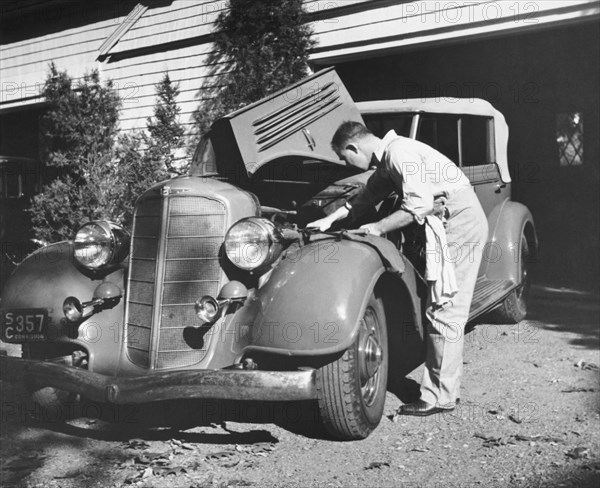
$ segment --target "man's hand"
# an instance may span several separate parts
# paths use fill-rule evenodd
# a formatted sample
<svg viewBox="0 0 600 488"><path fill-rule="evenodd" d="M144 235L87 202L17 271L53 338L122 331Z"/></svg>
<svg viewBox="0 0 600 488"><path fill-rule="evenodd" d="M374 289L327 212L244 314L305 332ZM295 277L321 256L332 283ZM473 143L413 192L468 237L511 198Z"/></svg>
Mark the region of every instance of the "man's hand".
<svg viewBox="0 0 600 488"><path fill-rule="evenodd" d="M437 217L444 222L447 220L448 214L448 210L446 206L447 198L443 195L439 195L434 197L434 207L432 215Z"/></svg>
<svg viewBox="0 0 600 488"><path fill-rule="evenodd" d="M320 219L310 223L306 226L307 228L316 229L317 229L323 232L324 231L328 230L331 226L333 222L330 218L326 217L321 219Z"/></svg>
<svg viewBox="0 0 600 488"><path fill-rule="evenodd" d="M358 230L363 230L366 234L378 236L381 236L383 233L380 228L377 222L373 223L367 224L361 226Z"/></svg>
<svg viewBox="0 0 600 488"><path fill-rule="evenodd" d="M346 218L349 214L349 209L344 206L342 206L334 212L326 217L313 222L307 224L307 228L312 228L317 229L323 232L329 229L333 223L341 219Z"/></svg>

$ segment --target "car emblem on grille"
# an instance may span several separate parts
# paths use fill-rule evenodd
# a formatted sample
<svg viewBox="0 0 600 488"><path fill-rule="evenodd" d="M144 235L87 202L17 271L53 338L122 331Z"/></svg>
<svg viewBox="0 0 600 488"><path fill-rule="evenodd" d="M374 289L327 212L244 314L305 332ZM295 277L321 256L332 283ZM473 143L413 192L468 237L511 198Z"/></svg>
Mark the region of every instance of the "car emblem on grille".
<svg viewBox="0 0 600 488"><path fill-rule="evenodd" d="M191 191L190 190L189 188L178 188L172 189L172 188L168 186L164 186L161 191L161 194L164 196L179 194L187 192Z"/></svg>

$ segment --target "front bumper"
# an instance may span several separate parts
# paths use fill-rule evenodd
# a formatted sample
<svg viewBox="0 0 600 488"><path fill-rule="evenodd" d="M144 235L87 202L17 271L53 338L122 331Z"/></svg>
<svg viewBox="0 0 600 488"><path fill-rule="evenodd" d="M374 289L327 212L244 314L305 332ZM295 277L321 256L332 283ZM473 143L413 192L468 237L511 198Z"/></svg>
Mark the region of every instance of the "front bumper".
<svg viewBox="0 0 600 488"><path fill-rule="evenodd" d="M312 369L292 371L228 370L197 370L149 372L147 375L131 377L112 377L69 366L47 362L2 356L0 360L0 377L3 381L21 383L32 389L52 387L80 394L90 400L120 404L142 403L154 401L180 399L202 399L288 401L310 400L316 398L315 376L316 372Z"/></svg>

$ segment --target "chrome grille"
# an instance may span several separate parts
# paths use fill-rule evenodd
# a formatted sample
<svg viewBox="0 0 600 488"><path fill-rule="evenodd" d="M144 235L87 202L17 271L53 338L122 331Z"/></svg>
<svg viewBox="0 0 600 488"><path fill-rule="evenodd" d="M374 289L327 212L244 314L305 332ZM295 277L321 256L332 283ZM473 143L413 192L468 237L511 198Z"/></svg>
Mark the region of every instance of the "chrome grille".
<svg viewBox="0 0 600 488"><path fill-rule="evenodd" d="M219 201L204 197L192 196L172 196L144 200L138 207L134 219L128 296L127 327L127 346L130 359L140 366L159 369L189 366L202 360L206 354L208 337L205 328L201 328L194 311L194 302L203 295L218 296L221 273L219 254L224 237L226 222L226 206Z"/></svg>

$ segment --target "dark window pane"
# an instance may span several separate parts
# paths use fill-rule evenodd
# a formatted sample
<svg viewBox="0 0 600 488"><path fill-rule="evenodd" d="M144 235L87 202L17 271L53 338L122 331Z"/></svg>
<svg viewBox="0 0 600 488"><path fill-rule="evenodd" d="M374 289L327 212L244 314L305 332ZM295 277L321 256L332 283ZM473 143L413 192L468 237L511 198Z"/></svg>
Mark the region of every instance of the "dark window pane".
<svg viewBox="0 0 600 488"><path fill-rule="evenodd" d="M17 198L21 197L21 192L22 188L21 183L21 174L17 174L10 172L3 172L0 183L2 190L1 198Z"/></svg>
<svg viewBox="0 0 600 488"><path fill-rule="evenodd" d="M458 118L455 116L438 116L424 115L421 120L418 131L417 139L435 148L454 162L458 164L458 135L457 122Z"/></svg>
<svg viewBox="0 0 600 488"><path fill-rule="evenodd" d="M491 122L490 118L477 116L462 116L462 162L463 166L470 166L494 163L490 159L490 151L488 151L488 144L489 132L488 127Z"/></svg>
<svg viewBox="0 0 600 488"><path fill-rule="evenodd" d="M393 130L399 135L407 137L410 135L410 131L413 115L414 114L403 114L399 115L395 114L378 115L373 116L365 115L364 119L366 126L378 137L383 138L388 131Z"/></svg>

